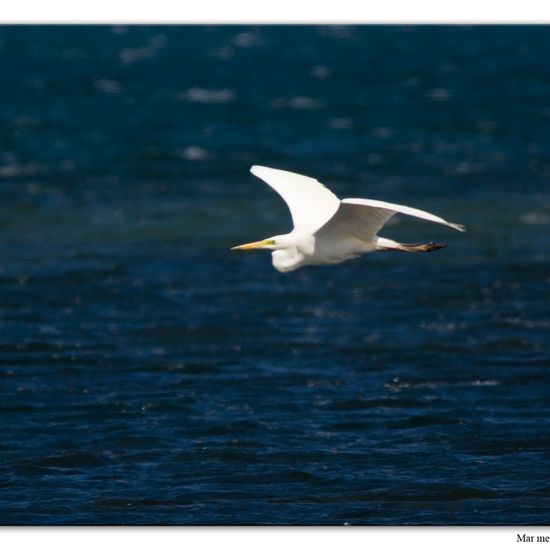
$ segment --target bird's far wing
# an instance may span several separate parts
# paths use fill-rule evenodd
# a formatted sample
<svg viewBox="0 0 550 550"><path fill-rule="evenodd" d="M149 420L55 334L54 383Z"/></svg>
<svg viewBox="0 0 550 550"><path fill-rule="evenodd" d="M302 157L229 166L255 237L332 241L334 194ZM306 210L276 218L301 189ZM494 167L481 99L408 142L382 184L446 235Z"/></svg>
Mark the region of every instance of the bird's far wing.
<svg viewBox="0 0 550 550"><path fill-rule="evenodd" d="M449 222L440 217L434 215L425 211L403 205L399 205L376 200L366 199L359 199L349 198L342 201L343 204L347 204L365 207L369 209L381 209L392 212L392 214L399 213L415 217L429 221L446 225L462 232L465 232L465 226Z"/></svg>
<svg viewBox="0 0 550 550"><path fill-rule="evenodd" d="M344 199L335 215L322 227L316 232L316 236L327 238L353 236L365 241L374 241L377 234L384 224L396 213L401 213L449 226L460 231L466 231L463 225L450 223L439 217L424 211L409 207L370 199Z"/></svg>
<svg viewBox="0 0 550 550"><path fill-rule="evenodd" d="M314 231L326 223L336 212L341 204L337 196L314 178L282 170L255 165L250 169L251 173L260 178L269 185L283 198L290 210L295 229Z"/></svg>
<svg viewBox="0 0 550 550"><path fill-rule="evenodd" d="M330 240L335 239L340 240L350 238L357 238L366 242L374 242L376 238L376 234L381 228L395 213L395 211L383 208L368 206L346 202L350 199L346 199L346 201L341 201L339 209L330 220L315 233L315 237Z"/></svg>

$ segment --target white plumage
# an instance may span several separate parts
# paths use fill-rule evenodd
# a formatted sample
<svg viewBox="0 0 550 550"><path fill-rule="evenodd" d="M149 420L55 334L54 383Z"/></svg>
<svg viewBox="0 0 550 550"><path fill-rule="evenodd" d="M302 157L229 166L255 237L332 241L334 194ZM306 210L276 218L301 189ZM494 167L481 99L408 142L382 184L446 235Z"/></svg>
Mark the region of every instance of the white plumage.
<svg viewBox="0 0 550 550"><path fill-rule="evenodd" d="M285 272L292 271L304 265L318 265L339 263L372 251L395 250L413 252L426 252L439 249L446 245L431 243L407 244L376 236L378 232L394 214L400 213L448 226L460 231L465 231L464 226L448 222L442 218L418 209L371 199L349 198L341 200L316 179L287 171L260 166L252 166L251 172L272 187L283 199L289 208L294 226L293 231L285 235L279 235L260 241L234 247L233 250L272 249L273 265L278 271Z"/></svg>

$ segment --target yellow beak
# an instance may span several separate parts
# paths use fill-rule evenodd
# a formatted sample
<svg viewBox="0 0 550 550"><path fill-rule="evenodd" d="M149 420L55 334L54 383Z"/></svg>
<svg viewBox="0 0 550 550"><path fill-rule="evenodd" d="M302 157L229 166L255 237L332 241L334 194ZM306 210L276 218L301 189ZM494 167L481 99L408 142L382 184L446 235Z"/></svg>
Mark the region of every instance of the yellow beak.
<svg viewBox="0 0 550 550"><path fill-rule="evenodd" d="M231 250L245 250L260 249L265 247L265 246L274 244L274 240L267 239L265 240L259 241L232 247Z"/></svg>

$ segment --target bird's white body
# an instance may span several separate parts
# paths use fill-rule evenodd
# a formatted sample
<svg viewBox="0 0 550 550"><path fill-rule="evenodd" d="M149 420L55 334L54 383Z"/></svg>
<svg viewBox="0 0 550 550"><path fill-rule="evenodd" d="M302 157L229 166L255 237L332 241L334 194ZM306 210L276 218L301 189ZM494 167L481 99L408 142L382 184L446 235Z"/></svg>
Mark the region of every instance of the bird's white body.
<svg viewBox="0 0 550 550"><path fill-rule="evenodd" d="M298 231L294 231L287 235L293 242L288 248L275 250L272 253L273 265L280 272L292 271L306 265L314 265L337 264L357 257L362 254L376 250L376 246L372 244L353 237L346 237L339 239L329 238L325 239ZM281 235L275 240L281 243Z"/></svg>
<svg viewBox="0 0 550 550"><path fill-rule="evenodd" d="M306 265L320 265L340 263L370 252L385 250L399 250L413 252L424 252L444 247L430 242L417 245L407 245L376 236L379 230L397 212L449 226L460 231L465 231L463 226L451 223L430 213L410 207L368 199L340 199L315 179L286 171L259 166L252 166L251 172L272 187L286 202L290 210L294 225L293 231L285 235L280 235L261 241L239 246L233 249L272 249L273 266L280 272L292 271Z"/></svg>

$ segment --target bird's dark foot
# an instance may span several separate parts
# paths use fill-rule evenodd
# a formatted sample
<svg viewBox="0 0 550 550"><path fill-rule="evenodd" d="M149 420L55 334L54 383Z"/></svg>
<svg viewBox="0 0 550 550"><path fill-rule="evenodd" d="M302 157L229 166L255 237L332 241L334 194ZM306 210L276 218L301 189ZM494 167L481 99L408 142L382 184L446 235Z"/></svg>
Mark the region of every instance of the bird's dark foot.
<svg viewBox="0 0 550 550"><path fill-rule="evenodd" d="M443 248L445 248L447 245L443 243L436 243L431 242L427 243L422 243L420 252L421 251L425 252L429 252L437 250Z"/></svg>
<svg viewBox="0 0 550 550"><path fill-rule="evenodd" d="M441 243L427 242L429 243L407 244L400 244L400 249L405 251L412 252L429 252L444 248L448 245Z"/></svg>

